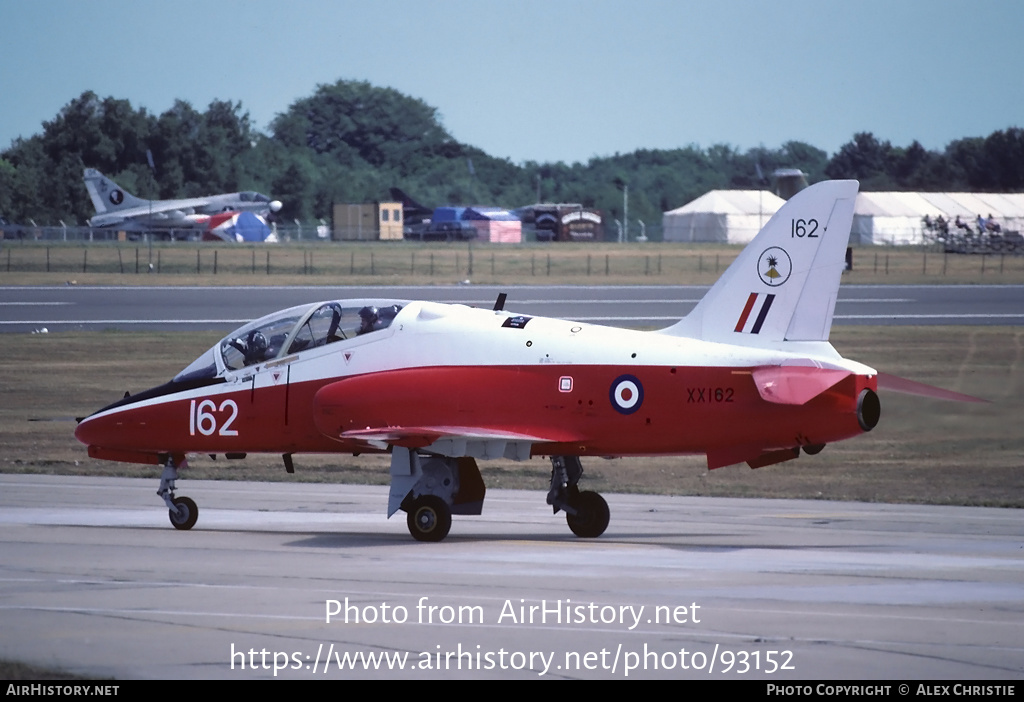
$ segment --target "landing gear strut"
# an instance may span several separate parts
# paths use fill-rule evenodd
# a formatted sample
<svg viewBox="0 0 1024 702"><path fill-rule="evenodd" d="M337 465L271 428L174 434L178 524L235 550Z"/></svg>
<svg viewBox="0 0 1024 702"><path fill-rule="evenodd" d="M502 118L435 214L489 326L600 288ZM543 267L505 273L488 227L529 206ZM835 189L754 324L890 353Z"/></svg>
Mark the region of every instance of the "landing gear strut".
<svg viewBox="0 0 1024 702"><path fill-rule="evenodd" d="M174 456L168 456L165 463L161 477L160 485L157 493L164 501L168 508L170 521L175 528L181 530L190 530L195 524L198 517L198 507L192 499L183 496L175 497L175 482L178 478L177 467L187 467L187 460L182 457L176 466Z"/></svg>
<svg viewBox="0 0 1024 702"><path fill-rule="evenodd" d="M400 509L407 512L407 527L414 539L424 542L440 542L447 536L451 527L453 514L466 515L480 515L486 490L475 460L470 457L453 458L419 453L397 446L392 449L391 484L388 512L389 517Z"/></svg>
<svg viewBox="0 0 1024 702"><path fill-rule="evenodd" d="M599 493L592 491L579 491L578 482L583 473L579 457L573 456L551 456L552 470L551 485L547 498L547 503L552 505L554 514L561 510L565 512L568 526L573 533L582 538L595 538L603 534L607 527L610 519L610 512L607 503Z"/></svg>

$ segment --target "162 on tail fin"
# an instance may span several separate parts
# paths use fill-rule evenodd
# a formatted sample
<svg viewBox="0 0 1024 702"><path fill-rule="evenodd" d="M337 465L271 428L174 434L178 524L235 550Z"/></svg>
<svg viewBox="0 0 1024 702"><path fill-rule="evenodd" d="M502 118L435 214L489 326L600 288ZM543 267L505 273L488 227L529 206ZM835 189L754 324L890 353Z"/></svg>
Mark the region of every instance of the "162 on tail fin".
<svg viewBox="0 0 1024 702"><path fill-rule="evenodd" d="M774 346L785 341L827 341L829 334L852 222L854 204L859 185L856 180L821 182L804 189L780 208L690 314L663 333L748 346Z"/></svg>

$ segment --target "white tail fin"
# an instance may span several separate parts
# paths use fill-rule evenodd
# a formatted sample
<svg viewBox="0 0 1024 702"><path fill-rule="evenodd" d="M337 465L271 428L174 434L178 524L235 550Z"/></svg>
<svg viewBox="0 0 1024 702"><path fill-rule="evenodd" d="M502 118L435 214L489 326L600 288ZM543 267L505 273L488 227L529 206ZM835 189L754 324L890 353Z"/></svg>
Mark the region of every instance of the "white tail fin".
<svg viewBox="0 0 1024 702"><path fill-rule="evenodd" d="M130 208L147 206L150 201L139 198L132 195L95 169L86 168L83 175L84 181L97 214L102 214Z"/></svg>
<svg viewBox="0 0 1024 702"><path fill-rule="evenodd" d="M852 222L854 203L859 185L856 180L821 182L802 190L781 207L687 317L662 333L751 346L773 346L782 341L827 341L829 334Z"/></svg>

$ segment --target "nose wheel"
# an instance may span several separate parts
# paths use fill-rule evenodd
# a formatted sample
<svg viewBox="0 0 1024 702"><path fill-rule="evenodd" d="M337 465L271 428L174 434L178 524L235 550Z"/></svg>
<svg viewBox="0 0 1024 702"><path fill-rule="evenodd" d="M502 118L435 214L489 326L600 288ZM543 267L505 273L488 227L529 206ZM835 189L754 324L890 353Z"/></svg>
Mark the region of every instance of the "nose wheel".
<svg viewBox="0 0 1024 702"><path fill-rule="evenodd" d="M191 498L180 496L173 498L172 502L175 509L169 509L169 516L171 524L178 530L190 530L195 524L198 517L198 508L195 502Z"/></svg>

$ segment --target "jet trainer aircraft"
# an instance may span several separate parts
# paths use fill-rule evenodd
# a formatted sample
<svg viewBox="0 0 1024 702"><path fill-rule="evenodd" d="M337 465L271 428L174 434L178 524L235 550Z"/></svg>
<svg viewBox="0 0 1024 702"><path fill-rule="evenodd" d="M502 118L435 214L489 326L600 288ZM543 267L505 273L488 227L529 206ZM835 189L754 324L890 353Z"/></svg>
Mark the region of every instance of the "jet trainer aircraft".
<svg viewBox="0 0 1024 702"><path fill-rule="evenodd" d="M877 387L890 379L867 366L841 357L828 340L858 186L857 181L828 181L804 189L781 208L692 311L678 323L660 331L633 331L504 311L504 293L490 310L427 302L391 300L337 300L296 307L263 317L232 332L164 385L122 399L80 421L75 434L94 458L155 465L163 468L159 490L175 528L191 529L199 514L194 500L175 495L175 482L190 452L241 458L248 452L280 453L290 473L293 453L391 452L389 513L405 510L410 533L420 541L439 541L449 533L452 514L480 514L486 490L475 459L551 457L552 475L546 503L566 513L569 528L580 537L599 537L609 524L609 506L597 492L580 490L581 457L703 454L710 468L745 462L756 468L818 453L827 444L870 431L881 418ZM895 389L951 399L975 399L909 381L892 379Z"/></svg>
<svg viewBox="0 0 1024 702"><path fill-rule="evenodd" d="M250 212L263 217L280 210L282 203L259 193L250 191L215 195L205 197L170 200L145 200L132 195L95 169L85 168L84 181L97 213L90 221L90 225L96 227L107 227L114 226L134 230L165 229L207 229L211 223L211 217L218 214Z"/></svg>

